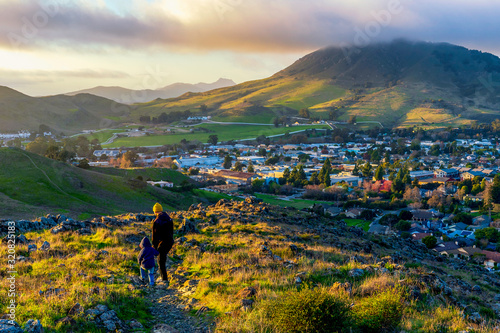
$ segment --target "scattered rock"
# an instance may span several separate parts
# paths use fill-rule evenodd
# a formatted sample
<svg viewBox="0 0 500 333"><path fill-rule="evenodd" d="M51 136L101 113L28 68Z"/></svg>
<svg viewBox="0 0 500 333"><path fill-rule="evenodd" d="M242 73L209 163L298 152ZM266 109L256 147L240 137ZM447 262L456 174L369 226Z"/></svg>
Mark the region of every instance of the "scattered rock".
<svg viewBox="0 0 500 333"><path fill-rule="evenodd" d="M354 278L363 276L365 273L366 272L362 269L353 269L349 271L348 274L349 277L354 277Z"/></svg>
<svg viewBox="0 0 500 333"><path fill-rule="evenodd" d="M55 322L59 324L59 323L66 326L72 326L76 325L76 321L73 318L69 317L65 317Z"/></svg>
<svg viewBox="0 0 500 333"><path fill-rule="evenodd" d="M181 333L180 331L166 324L158 324L152 328L151 333Z"/></svg>
<svg viewBox="0 0 500 333"><path fill-rule="evenodd" d="M186 218L185 218L183 222L181 224L178 229L179 234L183 235L193 233L199 234L200 232L197 228L195 222L192 221Z"/></svg>
<svg viewBox="0 0 500 333"><path fill-rule="evenodd" d="M481 293L481 287L479 285L475 285L472 287L472 291L476 293Z"/></svg>
<svg viewBox="0 0 500 333"><path fill-rule="evenodd" d="M3 333L24 333L20 326L17 322L8 320L6 319L0 319L0 332Z"/></svg>
<svg viewBox="0 0 500 333"><path fill-rule="evenodd" d="M251 310L252 307L254 303L254 300L252 299L242 299L241 302L241 306L244 312Z"/></svg>
<svg viewBox="0 0 500 333"><path fill-rule="evenodd" d="M78 303L76 303L68 312L68 316L72 316L79 315L83 313L84 313L84 308Z"/></svg>
<svg viewBox="0 0 500 333"><path fill-rule="evenodd" d="M131 329L142 329L144 328L142 324L136 320L134 319L132 319L128 324Z"/></svg>
<svg viewBox="0 0 500 333"><path fill-rule="evenodd" d="M36 244L31 244L29 245L28 246L28 252L35 252L37 251L37 247Z"/></svg>
<svg viewBox="0 0 500 333"><path fill-rule="evenodd" d="M244 298L249 298L254 296L257 294L257 290L255 288L251 287L246 287L238 291L238 292L235 297L243 299Z"/></svg>
<svg viewBox="0 0 500 333"><path fill-rule="evenodd" d="M44 329L40 322L40 320L37 320L29 319L26 323L24 327L24 331L27 333L44 333Z"/></svg>
<svg viewBox="0 0 500 333"><path fill-rule="evenodd" d="M50 243L46 241L45 240L40 248L41 251L48 251L50 248Z"/></svg>

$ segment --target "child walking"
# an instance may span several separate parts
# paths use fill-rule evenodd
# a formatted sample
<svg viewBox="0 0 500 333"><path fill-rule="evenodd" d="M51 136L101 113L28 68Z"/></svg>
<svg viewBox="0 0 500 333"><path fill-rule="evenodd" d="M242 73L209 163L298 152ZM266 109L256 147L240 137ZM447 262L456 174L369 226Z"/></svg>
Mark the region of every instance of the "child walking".
<svg viewBox="0 0 500 333"><path fill-rule="evenodd" d="M143 283L147 283L147 279L146 274L150 275L149 276L149 282L150 286L154 286L155 282L154 276L155 270L155 256L159 256L159 252L153 248L148 238L149 237L144 237L140 243L141 251L138 256L138 262L140 266L141 280L142 278Z"/></svg>

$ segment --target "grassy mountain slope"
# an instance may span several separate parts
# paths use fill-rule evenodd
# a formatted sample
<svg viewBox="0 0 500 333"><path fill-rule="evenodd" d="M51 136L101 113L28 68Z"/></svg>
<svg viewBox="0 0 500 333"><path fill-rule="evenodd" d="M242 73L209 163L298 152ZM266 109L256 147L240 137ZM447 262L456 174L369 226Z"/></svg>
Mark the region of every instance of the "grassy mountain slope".
<svg viewBox="0 0 500 333"><path fill-rule="evenodd" d="M0 218L24 216L32 214L41 214L45 212L83 214L116 214L127 211L138 212L150 212L153 203L157 201L165 203L166 208L175 209L185 207L196 201L192 195L175 193L147 185L125 174L119 175L110 175L81 169L73 166L19 150L3 148L0 151L0 203ZM180 175L176 179L188 178Z"/></svg>
<svg viewBox="0 0 500 333"><path fill-rule="evenodd" d="M26 237L39 247L47 240L51 245L48 251L28 252L28 244L17 244L16 255L27 257L16 264L18 291L16 321L23 325L30 319L39 319L47 332L106 332L106 328L97 326L98 321L70 310L77 302L87 311L103 304L114 310L120 321L114 320L122 331L132 331L130 320L140 321L146 331L155 331L158 324L168 324L180 332L353 332L468 332L485 333L498 331L499 307L497 303L500 281L497 273L487 271L474 261L443 257L429 250L419 242L394 236L374 236L335 220L285 207L274 207L262 203L221 201L215 205L198 207L172 213L177 238L166 262L171 285L148 288L140 285L137 247L143 236L150 236L152 222L94 228L89 236L72 231L52 234L49 230L25 233ZM195 234L183 234L179 227L187 219L201 231ZM189 314L208 321L198 320L197 328L189 320ZM0 304L6 306L9 301L6 293L1 293ZM8 256L8 246L2 246L0 255ZM9 277L4 269L0 276Z"/></svg>
<svg viewBox="0 0 500 333"><path fill-rule="evenodd" d="M493 55L445 43L410 42L398 40L390 43L372 45L358 49L325 48L305 56L287 68L266 79L247 82L230 87L197 94L189 93L173 99L161 99L138 105L132 113L132 118L137 119L142 115L157 116L163 112L191 110L196 112L203 103L208 106L209 114L218 120L231 120L248 121L255 119L270 123L275 116L296 115L301 108L309 107L314 115L327 118L330 110L338 108L339 120L344 122L351 115L357 115L361 121L380 121L386 126L404 126L417 125L442 126L466 124L473 120L488 121L497 116L500 109L498 95L500 88L496 83L500 77L500 59ZM431 121L425 120L425 115L439 112L441 116ZM424 112L424 120L419 120L417 115Z"/></svg>
<svg viewBox="0 0 500 333"><path fill-rule="evenodd" d="M80 131L84 129L96 129L108 127L115 125L128 117L128 107L108 99L88 94L79 94L75 96L70 96L60 95L44 97L30 97L7 87L0 87L0 132L10 132L20 130L38 130L40 124L44 124L58 131L62 131L67 134L68 133Z"/></svg>

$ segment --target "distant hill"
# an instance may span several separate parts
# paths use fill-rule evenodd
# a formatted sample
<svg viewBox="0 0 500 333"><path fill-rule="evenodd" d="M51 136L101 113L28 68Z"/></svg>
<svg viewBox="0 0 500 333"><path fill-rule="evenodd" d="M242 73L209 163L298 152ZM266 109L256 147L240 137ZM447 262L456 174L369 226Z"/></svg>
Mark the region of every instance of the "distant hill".
<svg viewBox="0 0 500 333"><path fill-rule="evenodd" d="M413 42L399 40L389 43L374 44L365 47L345 49L334 47L322 49L305 56L283 70L268 78L244 83L203 93L188 93L176 98L156 100L138 105L131 114L134 120L143 115L157 116L163 112L182 111L187 109L197 111L202 103L208 106L209 113L214 119L270 122L276 117L284 115L296 115L301 108L309 108L313 116L328 119L331 112L333 120L346 121L352 115L357 116L357 121L374 121L390 127L415 125L433 127L455 126L470 123L475 120L487 122L499 117L500 101L500 59L494 55L444 43Z"/></svg>
<svg viewBox="0 0 500 333"><path fill-rule="evenodd" d="M203 83L201 82L196 84L180 83L176 83L154 90L151 89L135 90L116 86L112 87L100 86L68 93L64 94L67 95L72 96L77 94L86 93L107 98L121 103L128 104L146 102L159 98L168 98L177 97L188 92L203 92L219 88L231 86L235 85L236 83L229 79L221 78L212 83Z"/></svg>
<svg viewBox="0 0 500 333"><path fill-rule="evenodd" d="M20 130L38 130L40 124L44 124L57 131L62 131L66 133L77 132L83 129L95 129L111 127L129 118L129 107L108 99L88 94L80 94L73 96L59 95L44 97L32 97L21 93L8 87L0 86L0 132L8 132Z"/></svg>
<svg viewBox="0 0 500 333"><path fill-rule="evenodd" d="M126 170L117 175L109 175L79 168L17 149L0 148L0 218L13 218L30 214L52 213L91 214L119 214L125 212L150 212L154 203L158 201L165 203L166 208L172 209L187 208L191 204L197 202L195 197L188 193L174 193L155 187L150 186L134 177L126 177ZM177 172L169 170L168 174L162 174L164 181L172 177L172 181L177 183L183 179L189 182L189 178Z"/></svg>

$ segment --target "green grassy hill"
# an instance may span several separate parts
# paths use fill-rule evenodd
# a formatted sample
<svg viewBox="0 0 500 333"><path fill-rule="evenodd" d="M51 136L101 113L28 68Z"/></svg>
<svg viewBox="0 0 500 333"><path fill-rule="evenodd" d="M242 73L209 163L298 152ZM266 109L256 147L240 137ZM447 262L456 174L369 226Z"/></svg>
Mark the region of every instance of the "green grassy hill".
<svg viewBox="0 0 500 333"><path fill-rule="evenodd" d="M26 130L37 131L40 124L44 124L57 131L61 131L66 134L74 132L78 132L84 129L95 129L111 127L119 123L128 118L129 107L118 103L108 99L88 94L79 94L75 96L70 96L60 95L44 97L31 97L9 88L0 86L0 132L9 132L21 130Z"/></svg>
<svg viewBox="0 0 500 333"><path fill-rule="evenodd" d="M488 122L498 116L498 97L500 89L496 83L500 77L500 59L493 55L445 43L410 42L398 40L390 43L372 45L362 48L343 49L334 47L322 49L305 56L287 68L266 79L247 82L234 86L201 93L187 93L177 98L156 100L138 105L130 115L137 121L141 115L158 116L162 113L189 110L198 113L202 104L208 105L208 113L214 120L271 123L274 118L282 115L295 116L301 108L310 108L313 115L327 119L331 110L337 110L337 121L347 121L351 115L356 115L360 121L380 121L385 126L393 127L419 125L430 127L456 126L469 123L474 120ZM414 116L423 113L423 119ZM428 116L437 113L437 118Z"/></svg>
<svg viewBox="0 0 500 333"><path fill-rule="evenodd" d="M188 177L174 171L128 171L124 170L111 172L116 175L110 175L99 172L85 170L69 165L16 149L0 148L0 218L34 217L49 213L71 213L76 217L81 214L85 216L96 214L117 214L130 211L135 212L150 212L153 204L157 201L163 203L166 208L173 209L185 208L198 201L196 197L190 193L175 193L155 187L149 186L145 183L136 179L137 175L142 175L146 179L157 175L164 180L171 180L177 183Z"/></svg>

